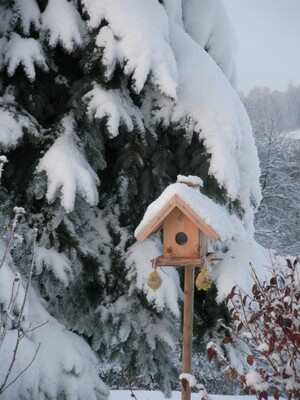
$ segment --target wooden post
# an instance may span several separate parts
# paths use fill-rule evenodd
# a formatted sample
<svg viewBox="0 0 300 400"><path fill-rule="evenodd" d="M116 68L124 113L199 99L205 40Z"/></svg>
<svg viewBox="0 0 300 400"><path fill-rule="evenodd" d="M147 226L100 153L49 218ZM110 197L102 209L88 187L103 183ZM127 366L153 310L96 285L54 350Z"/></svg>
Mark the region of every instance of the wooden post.
<svg viewBox="0 0 300 400"><path fill-rule="evenodd" d="M185 266L184 291L184 304L183 327L183 337L182 360L182 373L187 373L191 374L192 354L193 321L194 301L194 274L195 266ZM187 384L186 391L182 386L182 400L190 400L191 396L190 389Z"/></svg>

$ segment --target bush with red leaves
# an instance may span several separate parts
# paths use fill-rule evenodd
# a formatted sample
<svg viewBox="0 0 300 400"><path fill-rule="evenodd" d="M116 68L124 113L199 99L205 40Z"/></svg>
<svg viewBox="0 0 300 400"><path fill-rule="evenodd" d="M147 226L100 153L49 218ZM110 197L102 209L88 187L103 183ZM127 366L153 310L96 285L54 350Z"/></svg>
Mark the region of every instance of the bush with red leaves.
<svg viewBox="0 0 300 400"><path fill-rule="evenodd" d="M268 399L268 395L272 395L275 400L282 396L288 399L300 400L300 279L299 275L300 269L300 257L293 262L288 259L286 266L280 269L273 267L272 276L268 281L261 282L252 268L254 282L251 294L245 294L238 286L234 287L227 297L226 301L232 318L231 326L226 326L220 321L221 325L225 328L227 333L221 346L211 342L207 348L208 359L217 361L219 366L225 366L225 374L228 379L238 380L242 386L246 394L254 394L259 399ZM223 350L231 346L235 347L243 361L243 368L237 368Z"/></svg>

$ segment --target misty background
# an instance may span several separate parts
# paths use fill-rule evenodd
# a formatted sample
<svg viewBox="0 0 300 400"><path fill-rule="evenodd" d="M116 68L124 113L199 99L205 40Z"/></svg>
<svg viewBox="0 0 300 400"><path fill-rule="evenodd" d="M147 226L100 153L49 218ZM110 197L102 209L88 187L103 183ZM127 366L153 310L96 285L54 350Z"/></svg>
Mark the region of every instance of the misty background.
<svg viewBox="0 0 300 400"><path fill-rule="evenodd" d="M229 17L234 27L238 43L237 58L237 87L250 118L259 155L261 171L261 182L263 198L255 218L256 238L262 245L284 255L298 255L300 251L300 206L299 202L300 184L300 75L300 0L224 0Z"/></svg>

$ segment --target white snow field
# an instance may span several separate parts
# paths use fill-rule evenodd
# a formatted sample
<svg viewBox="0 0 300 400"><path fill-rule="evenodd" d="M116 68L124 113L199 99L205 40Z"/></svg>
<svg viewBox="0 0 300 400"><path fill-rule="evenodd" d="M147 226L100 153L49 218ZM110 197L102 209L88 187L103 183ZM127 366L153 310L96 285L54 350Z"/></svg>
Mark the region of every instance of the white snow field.
<svg viewBox="0 0 300 400"><path fill-rule="evenodd" d="M289 132L288 132L286 136L290 139L295 140L299 140L300 138L300 129L296 130L293 131Z"/></svg>
<svg viewBox="0 0 300 400"><path fill-rule="evenodd" d="M137 400L165 400L164 396L161 392L155 391L134 391L135 397L136 395ZM110 391L110 395L109 400L132 400L131 391L113 390ZM250 400L254 400L257 398L254 396L241 396L219 395L210 395L209 400ZM181 400L181 392L177 392L173 392L171 400ZM191 400L199 400L200 398L199 393L192 393Z"/></svg>

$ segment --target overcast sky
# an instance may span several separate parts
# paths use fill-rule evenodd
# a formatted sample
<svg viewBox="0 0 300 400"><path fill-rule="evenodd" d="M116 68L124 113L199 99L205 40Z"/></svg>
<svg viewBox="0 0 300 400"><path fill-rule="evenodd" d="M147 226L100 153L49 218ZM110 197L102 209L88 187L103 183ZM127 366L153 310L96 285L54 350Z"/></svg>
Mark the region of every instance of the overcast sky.
<svg viewBox="0 0 300 400"><path fill-rule="evenodd" d="M256 86L267 86L274 90L285 90L291 80L295 84L300 84L300 0L224 0L229 16L234 27L239 45L237 60L238 80L238 89L246 93L252 88Z"/></svg>

